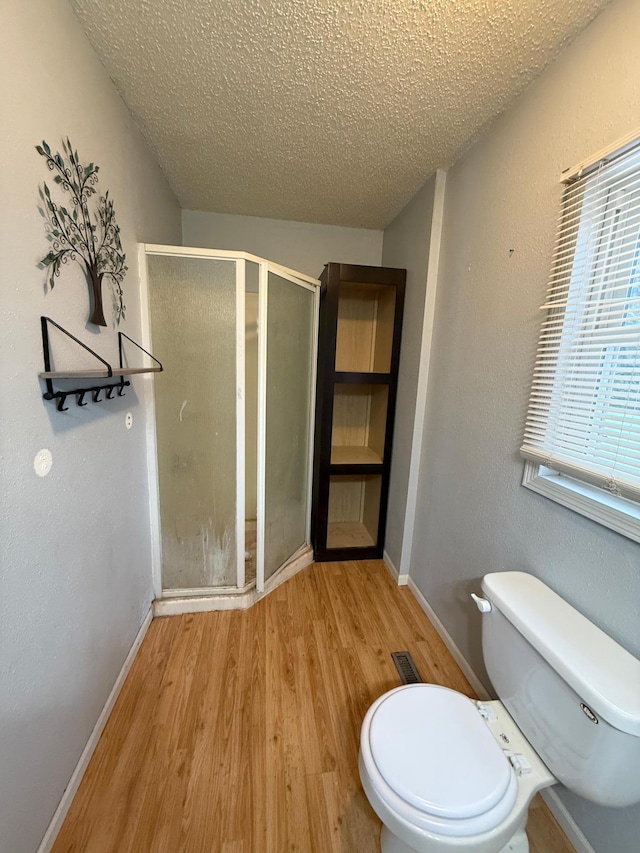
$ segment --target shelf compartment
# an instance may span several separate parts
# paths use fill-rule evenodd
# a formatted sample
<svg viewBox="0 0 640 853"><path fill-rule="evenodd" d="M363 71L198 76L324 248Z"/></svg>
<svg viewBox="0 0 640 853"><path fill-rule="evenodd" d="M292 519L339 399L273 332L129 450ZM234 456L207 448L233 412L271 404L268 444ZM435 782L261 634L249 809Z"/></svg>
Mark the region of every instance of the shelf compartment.
<svg viewBox="0 0 640 853"><path fill-rule="evenodd" d="M388 385L373 385L335 384L334 390L331 459L331 465L342 464L383 464L384 454L388 400Z"/></svg>
<svg viewBox="0 0 640 853"><path fill-rule="evenodd" d="M332 447L331 460L331 465L382 465L382 457L370 448L365 446L348 446L342 446Z"/></svg>
<svg viewBox="0 0 640 853"><path fill-rule="evenodd" d="M378 537L378 523L380 510L382 475L332 475L330 479L329 492L327 538L326 543L327 549L358 548L375 547Z"/></svg>
<svg viewBox="0 0 640 853"><path fill-rule="evenodd" d="M396 287L389 285L341 282L339 287L335 367L336 372L389 373L391 369L391 362L395 313Z"/></svg>

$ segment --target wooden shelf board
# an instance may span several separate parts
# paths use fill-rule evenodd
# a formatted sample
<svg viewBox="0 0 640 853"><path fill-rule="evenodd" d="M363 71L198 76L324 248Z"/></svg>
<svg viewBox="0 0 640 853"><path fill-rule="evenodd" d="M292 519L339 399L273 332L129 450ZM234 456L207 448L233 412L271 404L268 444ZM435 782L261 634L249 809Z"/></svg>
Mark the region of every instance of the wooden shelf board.
<svg viewBox="0 0 640 853"><path fill-rule="evenodd" d="M347 465L352 464L382 464L383 460L377 453L370 448L365 446L333 446L331 453L331 464L343 464Z"/></svg>
<svg viewBox="0 0 640 853"><path fill-rule="evenodd" d="M376 545L365 525L361 522L329 522L327 529L327 549L372 547Z"/></svg>
<svg viewBox="0 0 640 853"><path fill-rule="evenodd" d="M108 378L148 373L153 373L162 371L160 367L140 367L138 368L113 368L112 373L110 377L106 368L96 369L85 369L73 371L54 371L42 372L38 374L40 379L66 379L89 378Z"/></svg>

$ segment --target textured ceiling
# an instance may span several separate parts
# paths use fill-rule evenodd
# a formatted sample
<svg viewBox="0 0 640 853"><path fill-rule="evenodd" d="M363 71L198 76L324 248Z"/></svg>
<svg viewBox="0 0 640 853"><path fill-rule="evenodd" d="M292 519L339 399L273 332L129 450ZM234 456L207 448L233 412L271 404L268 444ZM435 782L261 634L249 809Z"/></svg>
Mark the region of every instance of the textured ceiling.
<svg viewBox="0 0 640 853"><path fill-rule="evenodd" d="M70 0L91 41L157 157L183 208L375 228L385 226L436 168L448 165L490 119L505 108L606 4L606 0L172 0Z"/></svg>

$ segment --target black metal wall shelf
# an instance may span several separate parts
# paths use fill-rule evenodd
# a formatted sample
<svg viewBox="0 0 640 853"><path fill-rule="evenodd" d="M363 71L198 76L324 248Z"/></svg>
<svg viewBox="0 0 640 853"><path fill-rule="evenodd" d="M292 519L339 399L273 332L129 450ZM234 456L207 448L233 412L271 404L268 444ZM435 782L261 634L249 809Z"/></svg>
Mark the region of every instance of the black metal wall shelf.
<svg viewBox="0 0 640 853"><path fill-rule="evenodd" d="M39 374L39 378L46 380L47 390L43 395L44 400L57 400L57 411L67 411L65 404L67 397L76 395L77 406L84 406L90 401L84 399L89 394L91 402L100 402L103 391L106 399L113 399L115 393L120 397L124 395L124 389L132 383L123 377L137 374L163 372L163 367L159 360L123 332L118 332L119 367L114 367L92 349L50 318L42 316L41 321L45 370ZM49 337L49 323L89 353L103 365L101 368L92 368L63 371L52 371ZM157 366L147 367L125 367L123 343L125 339L151 358ZM60 390L53 387L53 379L62 380L101 378L106 379L119 377L119 382Z"/></svg>
<svg viewBox="0 0 640 853"><path fill-rule="evenodd" d="M146 368L112 368L110 373L107 369L101 370L89 370L63 371L51 371L39 373L39 378L46 379L69 379L85 377L88 378L106 378L156 372L162 372L162 367L150 367Z"/></svg>

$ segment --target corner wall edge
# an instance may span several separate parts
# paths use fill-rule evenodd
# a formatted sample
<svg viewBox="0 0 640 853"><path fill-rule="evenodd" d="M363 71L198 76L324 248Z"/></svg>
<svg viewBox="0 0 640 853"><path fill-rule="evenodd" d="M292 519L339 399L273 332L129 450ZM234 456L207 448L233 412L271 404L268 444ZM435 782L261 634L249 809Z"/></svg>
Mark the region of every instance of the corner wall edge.
<svg viewBox="0 0 640 853"><path fill-rule="evenodd" d="M383 561L386 567L398 586L407 586L409 579L409 574L400 574L398 570L386 550L383 553Z"/></svg>

